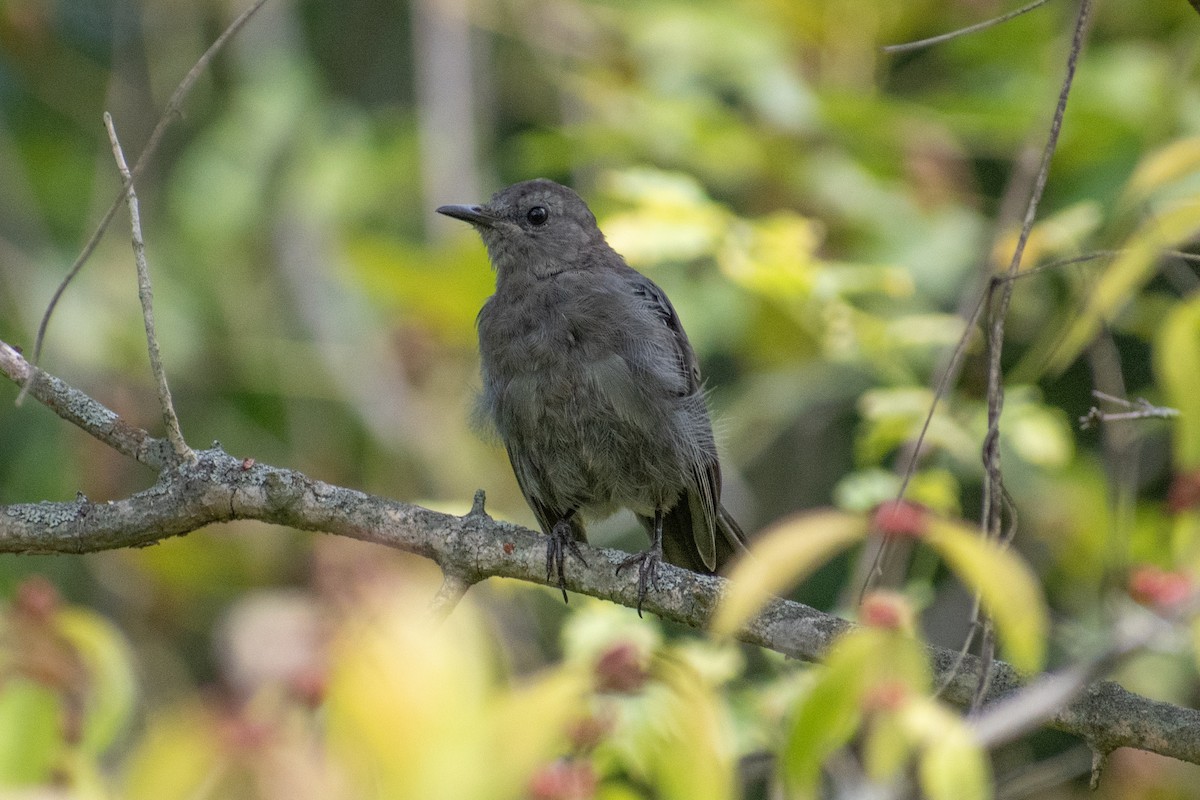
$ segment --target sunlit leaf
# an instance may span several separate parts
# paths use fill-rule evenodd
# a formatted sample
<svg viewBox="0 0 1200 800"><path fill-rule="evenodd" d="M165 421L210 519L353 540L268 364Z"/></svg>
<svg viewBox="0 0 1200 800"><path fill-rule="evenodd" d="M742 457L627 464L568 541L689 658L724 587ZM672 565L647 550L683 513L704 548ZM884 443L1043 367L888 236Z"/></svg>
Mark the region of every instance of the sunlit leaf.
<svg viewBox="0 0 1200 800"><path fill-rule="evenodd" d="M1021 403L1007 403L1005 427L1006 440L1026 463L1049 468L1060 468L1066 465L1074 454L1074 444L1069 425L1062 411L1033 400Z"/></svg>
<svg viewBox="0 0 1200 800"><path fill-rule="evenodd" d="M933 400L933 393L925 388L902 387L874 389L863 393L858 402L859 410L865 421L855 441L856 456L861 464L878 464L899 447L913 440L921 432ZM977 436L950 413L944 404L939 404L926 430L924 447L943 449L956 458L977 460Z"/></svg>
<svg viewBox="0 0 1200 800"><path fill-rule="evenodd" d="M775 299L808 295L812 290L817 275L816 250L820 243L819 228L810 220L790 212L780 212L764 219L732 225L719 254L721 269L731 280L753 291Z"/></svg>
<svg viewBox="0 0 1200 800"><path fill-rule="evenodd" d="M1186 470L1200 466L1200 295L1195 295L1177 305L1164 321L1155 342L1154 361L1156 371L1163 384L1166 404L1179 411L1180 415L1171 422L1173 441L1173 460L1177 470Z"/></svg>
<svg viewBox="0 0 1200 800"><path fill-rule="evenodd" d="M713 633L728 636L755 614L770 597L779 593L786 587L800 581L836 553L864 537L867 527L863 516L828 510L792 516L773 526L755 539L748 555L740 560L730 574L730 583L722 598L712 624Z"/></svg>
<svg viewBox="0 0 1200 800"><path fill-rule="evenodd" d="M1139 290L1152 276L1159 256L1164 249L1175 247L1193 237L1200 229L1200 203L1193 202L1179 205L1150 218L1121 246L1120 252L1103 273L1080 313L1066 331L1049 360L1048 369L1057 374L1075 359L1094 337L1102 324L1112 320L1124 307L1133 293Z"/></svg>
<svg viewBox="0 0 1200 800"><path fill-rule="evenodd" d="M993 541L982 537L977 530L959 522L940 518L931 518L923 541L938 552L968 589L979 593L984 607L994 623L997 633L1009 659L1017 669L1033 672L1041 666L1044 659L1048 626L1048 613L1040 587L1034 574L1016 554Z"/></svg>
<svg viewBox="0 0 1200 800"><path fill-rule="evenodd" d="M931 674L927 654L921 642L909 633L899 630L863 627L855 629L842 636L831 650L825 663L829 669L862 672L868 689L881 687L887 691L899 687L909 694L921 694L927 691L931 681Z"/></svg>
<svg viewBox="0 0 1200 800"><path fill-rule="evenodd" d="M1131 202L1140 202L1167 184L1191 173L1200 172L1200 137L1190 137L1174 141L1144 158L1138 165L1126 186L1126 195Z"/></svg>
<svg viewBox="0 0 1200 800"><path fill-rule="evenodd" d="M604 652L617 643L630 644L648 659L661 644L663 635L656 622L651 619L640 619L632 609L582 596L578 601L572 599L572 606L578 606L565 620L561 635L564 656L571 662L590 665Z"/></svg>
<svg viewBox="0 0 1200 800"><path fill-rule="evenodd" d="M665 261L689 261L714 254L732 217L729 212L708 198L697 181L688 175L645 169L609 173L606 182L611 191L635 204L631 210L603 219L603 228L612 246L634 265L645 266Z"/></svg>

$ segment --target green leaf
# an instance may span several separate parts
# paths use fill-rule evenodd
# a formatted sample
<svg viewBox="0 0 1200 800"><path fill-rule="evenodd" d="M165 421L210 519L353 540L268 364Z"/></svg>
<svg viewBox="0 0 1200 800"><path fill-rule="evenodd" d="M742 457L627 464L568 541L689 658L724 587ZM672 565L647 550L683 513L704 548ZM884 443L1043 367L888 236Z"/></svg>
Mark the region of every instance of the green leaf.
<svg viewBox="0 0 1200 800"><path fill-rule="evenodd" d="M907 765L914 751L914 743L903 726L897 714L892 712L880 712L872 716L869 728L864 737L863 746L863 764L866 775L874 782L885 782L897 776Z"/></svg>
<svg viewBox="0 0 1200 800"><path fill-rule="evenodd" d="M0 695L0 787L15 787L49 782L65 751L61 728L60 698L54 690L26 679L13 678L4 682Z"/></svg>
<svg viewBox="0 0 1200 800"><path fill-rule="evenodd" d="M862 722L861 702L865 684L866 672L865 665L859 665L858 669L819 667L813 686L796 707L787 740L781 754L780 771L789 789L789 797L798 800L817 797L820 784L821 768L830 755L849 742Z"/></svg>
<svg viewBox="0 0 1200 800"><path fill-rule="evenodd" d="M1011 663L1020 670L1031 672L1039 669L1044 660L1048 627L1048 614L1043 596L1035 575L1017 555L993 541L982 537L977 530L960 522L931 517L924 541L939 553L962 582L970 589L979 593L984 608L993 621L999 638Z"/></svg>
<svg viewBox="0 0 1200 800"><path fill-rule="evenodd" d="M821 767L832 753L849 742L862 724L864 707L873 705L872 693L901 698L918 697L929 691L931 676L926 653L918 640L900 631L872 628L858 628L840 637L829 653L811 688L797 704L782 757L781 771L794 797L814 797L818 787ZM874 744L882 749L874 754L877 766L895 764L897 748L904 750L903 744L894 739L881 739Z"/></svg>
<svg viewBox="0 0 1200 800"><path fill-rule="evenodd" d="M862 539L868 528L863 517L830 510L791 516L771 527L754 541L749 554L738 562L730 574L730 581L712 622L712 632L720 637L730 635L762 608L770 597L780 594L785 587L800 581L837 552Z"/></svg>

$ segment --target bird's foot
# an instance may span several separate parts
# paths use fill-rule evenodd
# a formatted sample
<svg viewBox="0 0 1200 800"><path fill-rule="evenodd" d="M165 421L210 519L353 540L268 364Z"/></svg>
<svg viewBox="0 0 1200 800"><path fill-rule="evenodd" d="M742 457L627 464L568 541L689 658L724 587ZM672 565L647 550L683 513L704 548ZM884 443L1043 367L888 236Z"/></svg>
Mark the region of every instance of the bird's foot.
<svg viewBox="0 0 1200 800"><path fill-rule="evenodd" d="M644 600L651 586L658 590L658 567L662 560L662 549L660 545L624 559L616 568L617 575L625 568L638 564L638 577L637 588L638 594L637 611L640 618L642 615L642 608Z"/></svg>
<svg viewBox="0 0 1200 800"><path fill-rule="evenodd" d="M564 602L568 602L565 578L565 561L568 553L576 558L586 566L587 562L573 535L573 529L569 521L565 519L554 524L548 537L546 557L546 575L549 582L557 572L557 584L563 595Z"/></svg>

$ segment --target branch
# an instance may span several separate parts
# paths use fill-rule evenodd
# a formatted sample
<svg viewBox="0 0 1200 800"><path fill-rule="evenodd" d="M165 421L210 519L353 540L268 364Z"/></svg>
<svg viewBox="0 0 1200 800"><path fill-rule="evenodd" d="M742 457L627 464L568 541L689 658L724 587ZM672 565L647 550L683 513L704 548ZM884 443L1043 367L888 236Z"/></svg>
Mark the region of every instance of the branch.
<svg viewBox="0 0 1200 800"><path fill-rule="evenodd" d="M117 414L70 385L28 363L16 348L0 341L0 372L23 388L22 392L26 392L59 416L120 453L141 463L160 470L172 463L174 456L169 443L123 421Z"/></svg>
<svg viewBox="0 0 1200 800"><path fill-rule="evenodd" d="M372 542L431 558L450 578L438 605L452 604L462 587L496 575L551 587L545 571L545 538L539 533L486 516L480 495L470 513L459 517L317 481L298 472L233 457L218 447L196 453L196 462L171 465L170 445L122 422L114 412L55 378L39 372L30 393L60 415L126 454L141 453L140 461L162 469L155 485L126 499L96 503L85 500L0 506L0 553L82 553L152 544L218 522L251 519ZM1108 680L1087 685L1047 721L1051 727L1082 737L1100 754L1128 746L1200 764L1200 712L1141 697ZM850 622L795 602L776 598L736 634L740 640L805 661L819 661L837 637L853 627ZM644 609L661 617L699 630L707 627L725 586L725 580L662 564L657 588L644 599ZM582 545L589 566L572 565L565 578L569 590L632 607L638 604L637 576L617 577L615 570L627 553ZM971 702L981 669L980 659L945 648L929 647L936 679L946 682L942 697L963 706ZM991 664L990 703L1020 690L1021 678L1009 664L998 661ZM18 384L34 370L14 349L0 341L0 371Z"/></svg>

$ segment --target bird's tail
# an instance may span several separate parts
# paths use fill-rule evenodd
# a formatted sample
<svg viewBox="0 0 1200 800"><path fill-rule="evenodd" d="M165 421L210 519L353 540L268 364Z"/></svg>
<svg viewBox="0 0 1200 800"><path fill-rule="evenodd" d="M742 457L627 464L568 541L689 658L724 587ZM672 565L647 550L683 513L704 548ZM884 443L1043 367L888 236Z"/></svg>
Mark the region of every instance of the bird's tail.
<svg viewBox="0 0 1200 800"><path fill-rule="evenodd" d="M667 562L699 573L710 574L722 572L738 556L747 551L746 538L739 525L724 507L718 504L715 520L715 562L712 569L706 564L696 543L696 537L711 535L708 530L698 531L695 526L706 526L706 521L700 513L693 513L692 503L680 502L663 518L663 556ZM643 518L642 523L652 530L653 519Z"/></svg>

